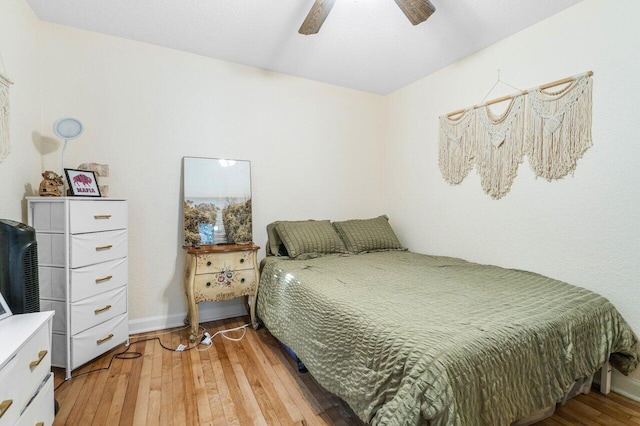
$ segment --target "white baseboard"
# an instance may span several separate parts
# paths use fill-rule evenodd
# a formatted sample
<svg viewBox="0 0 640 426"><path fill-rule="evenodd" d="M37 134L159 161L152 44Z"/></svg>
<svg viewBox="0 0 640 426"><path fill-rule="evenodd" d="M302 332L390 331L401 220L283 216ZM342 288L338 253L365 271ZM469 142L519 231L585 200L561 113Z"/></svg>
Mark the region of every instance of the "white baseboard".
<svg viewBox="0 0 640 426"><path fill-rule="evenodd" d="M184 326L184 322L187 312L175 314L142 318L129 321L129 333L134 334L146 332L162 330L177 327ZM199 307L199 322L201 323L246 315L247 312L241 300L236 303L222 302L217 303L213 302L207 303L201 303Z"/></svg>
<svg viewBox="0 0 640 426"><path fill-rule="evenodd" d="M640 402L640 381L636 379L625 376L614 369L612 373L611 382L611 390L632 400ZM599 375L597 372L594 377L594 383L600 384Z"/></svg>
<svg viewBox="0 0 640 426"><path fill-rule="evenodd" d="M633 378L627 377L616 371L614 371L612 375L612 383L611 390L633 400L640 402L640 380L638 380Z"/></svg>

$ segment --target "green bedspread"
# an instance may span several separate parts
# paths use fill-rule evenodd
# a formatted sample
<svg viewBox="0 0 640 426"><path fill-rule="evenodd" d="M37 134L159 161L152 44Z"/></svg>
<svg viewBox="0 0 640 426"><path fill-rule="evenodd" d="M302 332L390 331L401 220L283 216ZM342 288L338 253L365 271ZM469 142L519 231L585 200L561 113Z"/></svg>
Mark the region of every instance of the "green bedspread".
<svg viewBox="0 0 640 426"><path fill-rule="evenodd" d="M459 259L422 255L409 252L392 251L347 256L334 255L308 260L283 260L276 258L266 263L261 277L258 298L258 314L272 334L293 349L320 384L346 401L363 420L379 425L412 424L450 425L507 425L557 401L575 380L592 374L600 368L611 353L614 366L627 375L638 363L635 335L611 303L596 293L533 273L471 263Z"/></svg>

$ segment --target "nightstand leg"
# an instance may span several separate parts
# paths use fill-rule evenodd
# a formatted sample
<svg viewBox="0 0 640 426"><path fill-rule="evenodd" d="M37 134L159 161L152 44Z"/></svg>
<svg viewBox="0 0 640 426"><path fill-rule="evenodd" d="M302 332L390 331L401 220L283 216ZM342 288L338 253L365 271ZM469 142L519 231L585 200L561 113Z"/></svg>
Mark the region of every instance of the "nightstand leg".
<svg viewBox="0 0 640 426"><path fill-rule="evenodd" d="M196 255L187 255L188 268L186 268L184 281L185 287L185 292L187 296L188 311L185 323L190 322L191 326L189 339L191 343L195 342L197 337L199 325L198 318L198 306L195 300L194 286L196 267Z"/></svg>
<svg viewBox="0 0 640 426"><path fill-rule="evenodd" d="M258 323L257 325L255 310L256 300L256 296L254 295L249 295L248 298L249 310L250 312L251 324L254 329L258 329Z"/></svg>

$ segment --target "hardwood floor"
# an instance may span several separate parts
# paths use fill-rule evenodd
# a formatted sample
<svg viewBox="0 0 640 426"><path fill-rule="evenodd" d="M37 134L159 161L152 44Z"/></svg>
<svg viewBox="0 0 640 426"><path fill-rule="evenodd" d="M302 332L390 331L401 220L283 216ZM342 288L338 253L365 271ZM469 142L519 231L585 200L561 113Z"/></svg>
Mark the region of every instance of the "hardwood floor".
<svg viewBox="0 0 640 426"><path fill-rule="evenodd" d="M216 336L210 350L177 352L163 350L157 339L133 343L156 335L165 346L172 348L188 341L188 329L174 329L160 336L158 332L132 336L128 357L140 352L140 357L129 359L114 358L108 370L82 375L89 371L109 366L112 356L126 349L121 347L75 371L72 380L63 383L65 371L55 368L55 396L60 406L54 425L240 425L359 425L363 424L344 402L318 385L309 374L298 374L297 366L263 327L257 331L249 328L243 341L233 342ZM556 410L556 414L538 425L640 425L640 404L616 394L605 396L594 391L588 395L582 395L571 400L567 405ZM212 336L216 331L239 326L247 322L247 317L202 324Z"/></svg>

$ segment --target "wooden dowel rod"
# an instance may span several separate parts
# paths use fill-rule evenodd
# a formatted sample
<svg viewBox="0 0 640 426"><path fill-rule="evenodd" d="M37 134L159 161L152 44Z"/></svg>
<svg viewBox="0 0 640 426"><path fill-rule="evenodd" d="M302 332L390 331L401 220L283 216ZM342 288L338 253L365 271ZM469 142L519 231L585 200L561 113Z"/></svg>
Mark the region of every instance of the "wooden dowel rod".
<svg viewBox="0 0 640 426"><path fill-rule="evenodd" d="M474 105L472 109L477 109L478 107L486 105L490 105L508 100L513 98L519 96L527 94L530 90L523 90L521 93L517 94L506 95L501 97L490 100L481 105ZM574 81L577 76L573 76L551 82L537 87L537 89L542 90L568 83ZM461 109L451 112L445 115L449 118L456 115L464 113L468 108L466 109ZM593 76L593 71L589 71L584 74L589 76Z"/></svg>

